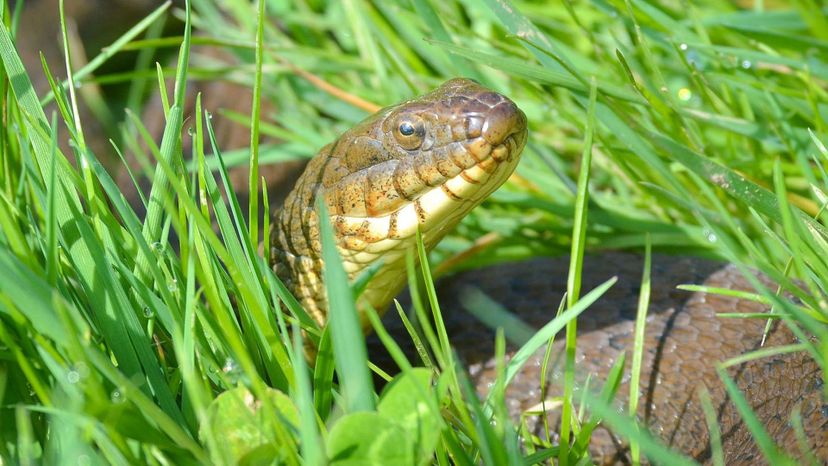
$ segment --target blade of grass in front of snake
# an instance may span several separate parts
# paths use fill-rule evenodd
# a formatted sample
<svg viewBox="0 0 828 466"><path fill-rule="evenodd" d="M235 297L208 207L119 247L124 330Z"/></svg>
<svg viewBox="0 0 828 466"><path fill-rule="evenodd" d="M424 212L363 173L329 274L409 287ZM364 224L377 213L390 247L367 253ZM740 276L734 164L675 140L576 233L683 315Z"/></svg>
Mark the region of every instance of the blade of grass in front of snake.
<svg viewBox="0 0 828 466"><path fill-rule="evenodd" d="M273 293L278 297L278 301L270 300L273 306L278 309L281 302L287 309L299 322L301 326L305 331L309 332L308 337L317 345L321 332L321 330L318 324L304 309L301 304L289 290L283 282L268 268L263 265L262 268L264 270L265 278Z"/></svg>
<svg viewBox="0 0 828 466"><path fill-rule="evenodd" d="M420 264L420 268L424 282L424 284L431 309L436 331L440 345L440 352L443 356L443 360L447 365L442 368L448 371L453 372L454 359L451 354L451 348L437 297L436 291L430 269L421 231L418 226L416 234L416 241L417 253Z"/></svg>
<svg viewBox="0 0 828 466"><path fill-rule="evenodd" d="M357 276L354 280L351 286L354 294L355 299L359 298L365 290L369 283L382 267L384 263L383 259L380 258L370 264L362 271Z"/></svg>
<svg viewBox="0 0 828 466"><path fill-rule="evenodd" d="M395 298L394 304L400 318L407 332L411 338L417 352L424 366L432 370L435 370L435 366L430 356L426 347L423 343L413 324L399 302Z"/></svg>
<svg viewBox="0 0 828 466"><path fill-rule="evenodd" d="M340 257L336 247L336 241L325 204L320 197L317 203L319 222L320 238L322 246L323 276L329 304L328 317L336 369L339 376L340 390L343 400L344 412L373 411L375 407L373 384L366 364L368 360L365 339L361 326L352 291Z"/></svg>
<svg viewBox="0 0 828 466"><path fill-rule="evenodd" d="M324 449L318 428L317 413L311 393L311 387L307 368L304 357L304 344L302 340L302 333L298 325L294 323L291 334L293 338L292 364L294 372L294 386L291 392L294 397L300 424L298 430L303 463L311 466L322 465L325 461L323 453Z"/></svg>
<svg viewBox="0 0 828 466"><path fill-rule="evenodd" d="M750 284L782 314L787 314L791 316L795 325L788 325L789 329L798 337L800 342L814 359L824 370L826 362L822 352L826 346L825 329L788 300L781 297L775 292L767 288L755 274L744 266L742 261L738 260L740 252L739 243L725 233L719 225L700 215L698 220L714 234L721 250L729 261L734 263ZM782 455L769 436L739 389L726 373L725 368L720 366L717 370L731 399L760 449L771 464L780 464L790 459ZM724 207L709 185L696 174L690 174L693 180L699 188L702 194L709 199L718 211L725 212ZM737 228L736 237L740 243L751 242L749 238ZM817 343L807 337L800 325L817 336ZM787 197L778 194L778 202L787 209ZM754 355L744 355L749 359ZM777 458L781 463L774 463ZM751 203L752 209L756 205Z"/></svg>
<svg viewBox="0 0 828 466"><path fill-rule="evenodd" d="M768 462L768 464L777 465L787 465L792 466L798 464L795 460L784 454L775 443L759 420L742 392L731 377L727 373L724 367L720 365L717 368L717 372L720 378L723 382L726 390L731 400L750 431L753 439Z"/></svg>
<svg viewBox="0 0 828 466"><path fill-rule="evenodd" d="M739 365L749 361L765 358L777 355L799 352L807 350L807 345L803 343L797 343L793 344L765 347L739 355L721 362L720 364L722 368L727 368Z"/></svg>
<svg viewBox="0 0 828 466"><path fill-rule="evenodd" d="M640 287L634 333L634 341L632 359L632 364L630 372L631 377L629 386L628 405L629 412L633 415L637 414L640 394L640 379L645 341L645 329L651 291L651 264L652 248L649 233L645 237L645 254ZM637 466L641 462L639 445L636 440L631 440L630 449L633 464Z"/></svg>
<svg viewBox="0 0 828 466"><path fill-rule="evenodd" d="M316 362L314 368L313 380L314 392L314 405L317 413L323 421L327 420L333 404L333 381L335 369L335 364L332 344L329 326L325 326L322 331L317 348Z"/></svg>
<svg viewBox="0 0 828 466"><path fill-rule="evenodd" d="M808 349L816 361L825 367L825 361L820 351L804 331L809 332L822 342L828 342L828 332L822 324L788 299L781 297L778 293L767 288L754 272L744 265L748 259L743 257L745 249L759 265L767 264L768 268L763 268L768 275L785 290L797 297L803 296L803 302L814 310L821 308L814 298L804 293L791 279L770 265L760 251L753 250L753 239L740 229L731 226L731 230L735 233L736 240L726 234L722 227L702 216L697 216L718 244L720 252L730 262L734 263L742 275L759 294L776 310L781 314L793 317L795 324L787 326ZM710 186L697 176L692 175L694 181L704 195L720 212L724 212L725 208ZM789 257L790 249L780 241L780 245Z"/></svg>
<svg viewBox="0 0 828 466"><path fill-rule="evenodd" d="M721 429L718 422L716 409L713 406L709 391L705 387L701 387L698 392L700 401L707 425L710 439L711 457L714 466L725 466L721 435Z"/></svg>
<svg viewBox="0 0 828 466"><path fill-rule="evenodd" d="M692 292L715 294L759 303L770 306L770 302L760 294L748 291L717 287L711 287L702 285L690 284L677 285L676 289Z"/></svg>
<svg viewBox="0 0 828 466"><path fill-rule="evenodd" d="M417 320L426 340L428 343L435 357L438 367L445 367L443 354L439 349L439 344L435 333L427 316L426 310L421 298L420 287L416 270L416 252L410 249L406 254L406 270L407 274L409 291ZM408 332L413 335L412 327ZM397 309L402 313L400 308Z"/></svg>

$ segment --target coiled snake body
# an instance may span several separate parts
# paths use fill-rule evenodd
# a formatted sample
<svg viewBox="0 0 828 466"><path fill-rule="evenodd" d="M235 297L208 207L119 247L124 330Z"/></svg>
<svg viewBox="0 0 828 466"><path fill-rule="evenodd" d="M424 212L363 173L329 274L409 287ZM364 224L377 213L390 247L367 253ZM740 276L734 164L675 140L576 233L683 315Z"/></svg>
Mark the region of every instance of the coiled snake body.
<svg viewBox="0 0 828 466"><path fill-rule="evenodd" d="M379 111L321 150L310 163L274 220L270 243L273 269L320 325L325 323L328 306L321 277L322 264L315 201L325 200L345 267L352 279L378 258L383 260L381 268L357 303L384 310L405 284L404 257L419 226L427 248L436 244L461 218L510 177L527 138L526 117L512 101L469 80L454 78L429 94ZM716 311L762 312L752 303L677 291L676 284L707 281L706 285L747 287L735 269L700 260L657 257L654 262L654 294L648 321L639 416L665 443L703 462L711 461L709 435L696 390L703 385L709 392L720 424L726 464L761 464L762 455L726 394L713 365L759 346L765 321L716 318ZM810 356L801 351L753 361L729 369L772 439L793 457L825 464L828 459L828 404L822 399L821 370ZM579 318L578 374L582 381L587 374L604 377L610 365L624 351L630 350L637 289L632 277L640 276L641 266L633 256L615 254L585 260L585 283L614 275L623 278L610 294ZM551 318L558 304L566 271L565 262L541 259L528 264L505 265L455 276L442 285L441 302L446 310L462 306L455 299L460 282L477 284L530 324L541 325ZM469 365L482 391L493 378L488 330L467 314L453 312L446 318L453 343ZM510 388L510 407L515 415L539 403L539 357L526 367ZM624 444L608 431L596 431L591 448L595 461L621 464L628 461ZM786 345L797 340L784 325L776 324L766 344ZM801 413L805 435L799 440L789 418L793 409ZM553 369L550 396L554 396L558 373ZM628 394L627 380L618 393Z"/></svg>

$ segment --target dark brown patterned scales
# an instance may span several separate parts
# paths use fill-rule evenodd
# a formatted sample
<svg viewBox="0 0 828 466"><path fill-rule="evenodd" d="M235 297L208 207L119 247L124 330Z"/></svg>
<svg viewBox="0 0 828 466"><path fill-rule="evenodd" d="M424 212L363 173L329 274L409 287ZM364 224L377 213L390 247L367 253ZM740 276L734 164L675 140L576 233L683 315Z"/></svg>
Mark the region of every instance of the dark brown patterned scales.
<svg viewBox="0 0 828 466"><path fill-rule="evenodd" d="M751 288L735 267L704 260L655 255L652 267L652 292L647 323L640 392L639 417L666 444L704 463L710 463L708 431L698 396L700 386L708 389L721 426L726 465L766 465L751 435L727 397L715 369L716 363L759 348L766 320L715 317L718 312L767 312L767 308L754 302L675 289L679 284L696 284L746 290ZM463 361L467 363L476 386L484 394L495 379L494 333L466 312L459 297L466 287L476 287L530 325L539 328L553 317L566 289L568 259L562 258L503 264L459 274L438 282L438 293L450 339ZM808 354L801 352L760 359L728 370L777 445L806 465L789 420L794 408L800 409L808 444L818 458L817 464L828 464L828 403L824 398L820 368ZM642 266L642 258L631 254L614 253L585 257L582 290L589 290L615 275L619 280L599 301L578 317L577 373L579 382L592 375L592 388L602 382L621 352L627 352L628 375ZM543 350L533 356L506 392L509 408L515 419L541 402L539 379ZM598 464L630 464L626 445L603 427L594 432L591 449ZM549 372L551 379L547 399L563 394L564 332L559 333L554 344ZM776 324L765 346L787 345L797 341L783 324ZM385 324L400 343L410 340L398 319L387 318ZM626 374L618 393L624 408L629 392L629 378ZM385 357L384 350L374 337L368 352ZM553 412L549 425L559 427L557 412ZM536 429L542 426L534 417Z"/></svg>

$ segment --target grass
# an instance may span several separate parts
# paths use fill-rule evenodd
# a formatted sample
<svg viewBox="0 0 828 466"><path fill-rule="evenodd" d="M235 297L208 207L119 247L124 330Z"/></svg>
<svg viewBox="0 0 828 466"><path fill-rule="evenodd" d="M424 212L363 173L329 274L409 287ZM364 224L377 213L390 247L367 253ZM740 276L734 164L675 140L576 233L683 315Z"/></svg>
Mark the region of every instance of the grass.
<svg viewBox="0 0 828 466"><path fill-rule="evenodd" d="M683 3L609 0L558 4L512 0L266 2L192 0L190 11L164 4L63 82L47 69L24 69L14 48L15 12L4 6L0 34L0 106L4 123L0 136L0 456L3 464L80 462L178 464L277 461L288 464L343 464L359 458L370 464L531 464L557 459L561 465L583 462L589 433L599 419L630 434L634 454L671 464L688 463L607 405L617 387L623 360L600 396L590 400L591 418L579 417L572 381L575 317L613 283L579 295L582 253L618 248L719 258L767 273L780 287L771 290L754 280L755 293L743 295L771 305L802 338L801 346L825 368L828 361L827 305L828 241L824 212L828 196L828 95L827 32L823 11L812 1L746 3L742 9L719 2ZM529 117L531 138L515 177L472 214L428 256L421 247L409 257L409 279L414 291L413 309L423 328L416 338L421 361L408 361L373 314L370 320L402 371L379 393L375 393L352 306L344 306L329 329L318 329L258 255L258 203L270 205L265 193L243 212L226 172L233 165L309 156L376 107L397 102L459 75L471 77L513 98ZM572 263L568 300L561 311L505 364L503 333L497 338L499 382L488 399L478 400L450 346L433 289L429 261L456 270L571 251ZM138 157L158 162L143 224L102 165L114 156L90 152L78 113L76 87L132 80L129 102L137 102L151 80L175 82L173 96L159 85L167 122L159 148L135 112L120 114L117 154L147 146ZM506 414L503 391L522 363L568 324L564 444L530 444ZM184 87L198 79L225 79L254 89L251 115L221 115L250 126L251 151L220 154L209 113L198 102L192 113L184 108ZM144 67L110 77L93 74L107 59L125 50L140 50ZM734 392L737 403L767 458L785 459ZM352 302L352 292L335 266L326 275L332 302ZM197 43L227 49L239 63L222 63L190 50ZM159 37L160 26L172 14L188 24L182 37ZM159 47L177 50L177 67L152 66L152 55ZM45 72L53 85L50 95L35 95L29 76ZM304 361L304 337L321 346L313 368ZM190 163L181 152L183 137L194 140ZM328 263L336 264L330 235L323 235ZM248 192L260 193L258 172L251 170ZM56 141L70 139L72 154L63 153ZM58 112L46 114L41 103L56 102ZM639 343L631 356L635 369L643 351ZM264 101L275 103L279 111L264 111ZM168 243L172 231L178 239L178 251ZM784 291L798 297L799 303L782 298ZM638 314L647 313L645 293ZM231 193L225 205L219 187ZM425 267L416 272L414 254Z"/></svg>

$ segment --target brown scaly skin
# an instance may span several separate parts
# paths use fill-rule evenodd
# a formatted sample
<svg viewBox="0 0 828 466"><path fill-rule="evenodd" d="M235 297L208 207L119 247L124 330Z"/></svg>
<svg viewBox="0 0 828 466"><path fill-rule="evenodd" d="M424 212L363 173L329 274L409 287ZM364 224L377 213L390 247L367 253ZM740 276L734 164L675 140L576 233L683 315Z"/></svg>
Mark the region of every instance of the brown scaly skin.
<svg viewBox="0 0 828 466"><path fill-rule="evenodd" d="M375 309L384 311L405 283L404 260L406 250L412 246L417 227L421 230L427 248L432 247L472 209L503 183L514 170L527 137L526 117L512 101L468 79L452 79L429 94L379 111L345 133L335 142L326 146L312 159L279 213L274 218L270 244L273 270L320 324L325 323L328 306L321 279L322 263L315 204L318 198L324 199L336 234L338 248L350 278L354 279L371 262L382 256L383 265L360 298L360 307L369 304Z"/></svg>
<svg viewBox="0 0 828 466"><path fill-rule="evenodd" d="M694 258L654 255L652 265L652 292L648 313L640 382L638 419L665 444L705 464L711 464L708 431L697 390L707 389L721 430L725 465L767 465L749 430L727 396L716 370L717 363L760 348L766 320L717 317L720 312L756 313L769 311L767 306L735 298L676 289L682 283L741 290L752 290L735 266ZM485 395L496 379L494 332L465 311L462 292L469 287L477 288L528 325L538 329L553 317L566 289L568 257L535 259L464 272L440 281L436 286L445 324L452 345L467 366L481 395ZM800 410L807 446L816 457L816 464L828 464L828 400L823 396L822 370L809 353L801 351L759 359L727 369L772 440L799 464L811 464L796 440L795 430L788 421L794 409ZM586 256L584 262L582 290L590 290L615 275L619 282L578 318L576 378L580 387L590 375L590 387L600 387L614 362L626 352L625 374L617 395L617 404L626 408L634 328L643 260L634 254L604 253L599 256ZM528 360L506 391L507 406L515 419L541 403L540 380L545 347ZM595 464L631 464L628 447L620 436L600 426L593 434L590 449ZM562 395L565 339L562 331L555 339L549 363L547 401ZM787 326L780 322L773 325L764 347L793 344L799 342ZM403 324L389 316L383 324L408 353L417 357ZM373 361L388 371L395 367L377 338L369 338L369 351ZM546 439L539 416L524 416L534 433ZM558 430L560 413L550 401L549 427ZM514 354L514 348L507 350L507 359Z"/></svg>
<svg viewBox="0 0 828 466"><path fill-rule="evenodd" d="M382 312L404 284L403 259L418 224L430 248L470 210L498 187L513 171L526 139L526 117L511 101L468 80L456 79L421 97L381 111L351 129L313 159L273 223L270 243L274 270L320 324L325 324L328 307L320 277L322 265L314 201L319 198L326 201L346 268L352 280L375 258L383 256L383 266L360 299ZM759 348L765 321L717 318L716 312L762 312L761 306L749 302L701 294L676 296L676 284L704 282L709 286L747 288L734 268L703 261L656 257L653 266L653 294L644 355L639 418L668 445L703 462L711 462L708 431L696 391L701 387L708 389L721 428L726 465L763 464L762 455L719 381L714 364ZM823 397L820 368L807 353L799 352L752 361L728 370L773 440L800 461L807 461L788 422L792 410L801 409L807 445L821 464L828 464L828 405ZM633 255L609 255L585 260L585 290L616 274L621 280L601 302L579 317L578 376L582 382L588 374L601 381L620 353L631 349L633 323L641 265ZM464 286L478 286L530 324L540 327L553 316L565 287L566 261L539 260L467 273L443 283L441 301L445 310L460 307L456 297ZM490 334L470 316L450 311L446 321L454 346L469 365L481 393L495 380ZM539 370L543 355L537 354L511 384L507 396L514 416L540 403ZM589 449L600 464L629 464L627 447L607 430L597 430ZM777 323L768 338L768 346L791 344L797 341L788 328ZM552 361L550 397L560 395L560 361ZM559 337L552 355L563 357L563 338ZM629 390L627 378L618 391L625 400ZM400 132L406 121L414 130L409 137Z"/></svg>

